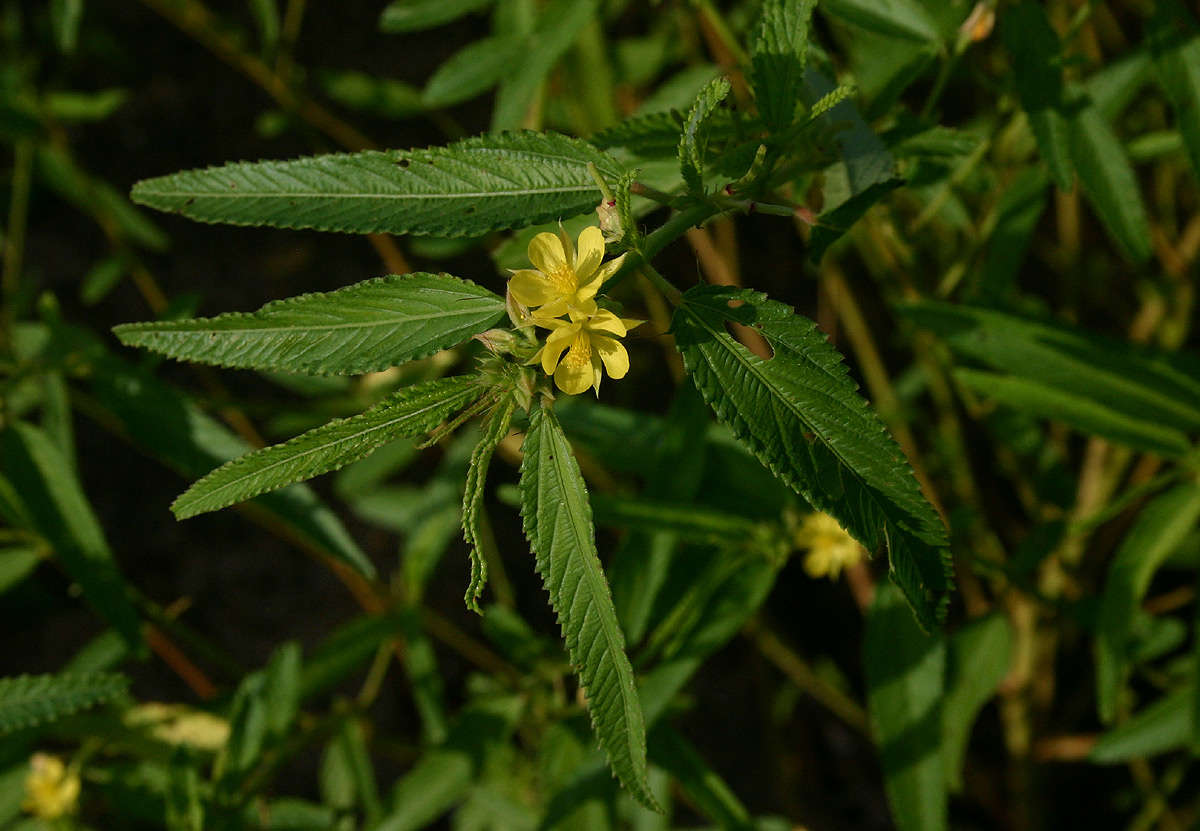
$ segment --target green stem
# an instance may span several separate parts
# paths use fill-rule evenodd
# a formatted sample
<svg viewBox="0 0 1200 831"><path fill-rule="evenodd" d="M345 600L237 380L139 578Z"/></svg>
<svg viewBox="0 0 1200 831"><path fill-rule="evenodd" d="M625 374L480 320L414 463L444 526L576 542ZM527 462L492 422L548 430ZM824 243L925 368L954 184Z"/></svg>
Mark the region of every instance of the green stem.
<svg viewBox="0 0 1200 831"><path fill-rule="evenodd" d="M666 297L672 305L677 306L682 302L683 298L682 292L658 272L648 261L641 265L641 271Z"/></svg>

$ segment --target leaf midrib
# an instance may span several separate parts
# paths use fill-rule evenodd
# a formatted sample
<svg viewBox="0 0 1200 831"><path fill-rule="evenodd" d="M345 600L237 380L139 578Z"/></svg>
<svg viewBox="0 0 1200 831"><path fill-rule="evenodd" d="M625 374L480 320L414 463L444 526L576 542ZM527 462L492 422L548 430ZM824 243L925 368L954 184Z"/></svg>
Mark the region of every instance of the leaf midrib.
<svg viewBox="0 0 1200 831"><path fill-rule="evenodd" d="M426 200L431 199L475 199L491 197L505 197L562 193L584 193L597 190L594 185L587 185L532 189L497 190L470 192L383 193L366 193L331 191L315 192L281 190L268 192L224 191L204 191L192 190L170 191L139 189L134 195L140 199L144 197L175 198L193 198L250 199L262 198L287 199L331 199L335 200L356 199Z"/></svg>
<svg viewBox="0 0 1200 831"><path fill-rule="evenodd" d="M254 476L262 475L275 468L301 459L316 452L388 427L400 421L418 416L445 404L447 400L456 399L468 391L465 387L454 396L439 399L421 409L407 412L397 417L335 440L286 457L263 467L241 476L210 490L205 494L194 499L195 503L200 503ZM183 507L180 503L185 498L181 496L174 507L178 513Z"/></svg>
<svg viewBox="0 0 1200 831"><path fill-rule="evenodd" d="M579 494L569 488L563 487L564 503L567 503L568 516L575 539L576 551L583 550L583 556L587 557L588 534L577 525L577 516L581 515L582 507L578 502ZM617 660L611 656L622 651L618 646L615 635L610 628L613 621L606 621L604 614L597 615L605 639L610 660ZM565 468L566 462L563 457L570 454L570 447L556 447L552 462L559 482L564 483L568 481ZM619 691L627 724L635 721L638 713L632 705L629 693L618 676L616 685ZM593 597L604 596L598 587L594 569L585 567L583 571ZM632 766L638 755L627 730L627 758ZM553 431L555 444L567 444L560 428ZM557 428L557 420L551 422Z"/></svg>
<svg viewBox="0 0 1200 831"><path fill-rule="evenodd" d="M684 305L682 308L720 343L724 345L725 351L730 354L765 386L795 415L798 420L821 438L823 444L835 457L839 462L872 496L872 501L878 505L877 488L862 477L820 429L805 419L798 406L760 370L758 365L750 361L737 349L732 347L732 338L723 331L719 332L712 327L700 316ZM911 519L925 524L921 517L913 515ZM882 514L887 517L886 506L882 506ZM723 338L729 338L729 343L724 343ZM836 402L835 398L829 396L830 400ZM767 362L760 360L763 364Z"/></svg>
<svg viewBox="0 0 1200 831"><path fill-rule="evenodd" d="M214 332L240 334L262 334L298 332L303 331L315 332L333 331L350 328L363 329L384 326L396 326L405 323L447 318L479 313L489 309L497 314L503 311L503 304L489 299L489 307L480 307L450 312L420 315L397 316L365 322L353 321L331 324L295 325L226 328L217 326L186 328L174 323L154 323L141 328L129 327L121 327L124 332L138 334L172 334L181 335L196 334L201 335ZM293 309L291 313L303 313Z"/></svg>

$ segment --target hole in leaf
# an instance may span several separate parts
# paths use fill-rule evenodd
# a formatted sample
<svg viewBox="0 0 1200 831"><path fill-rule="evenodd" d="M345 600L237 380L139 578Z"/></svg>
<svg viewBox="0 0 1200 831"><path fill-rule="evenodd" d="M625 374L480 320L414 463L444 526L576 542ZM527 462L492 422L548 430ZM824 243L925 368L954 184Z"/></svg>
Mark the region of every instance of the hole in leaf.
<svg viewBox="0 0 1200 831"><path fill-rule="evenodd" d="M396 163L399 167L404 168L408 168L410 164L410 160L407 158L400 158Z"/></svg>

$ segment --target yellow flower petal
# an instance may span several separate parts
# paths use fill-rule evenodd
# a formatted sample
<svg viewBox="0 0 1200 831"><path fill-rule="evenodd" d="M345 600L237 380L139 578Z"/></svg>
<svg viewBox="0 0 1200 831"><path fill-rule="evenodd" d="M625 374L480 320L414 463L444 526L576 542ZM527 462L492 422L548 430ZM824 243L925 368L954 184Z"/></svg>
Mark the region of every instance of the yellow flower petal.
<svg viewBox="0 0 1200 831"><path fill-rule="evenodd" d="M589 331L610 334L616 337L623 337L626 333L626 328L622 320L610 311L601 309L596 312L587 322L586 327Z"/></svg>
<svg viewBox="0 0 1200 831"><path fill-rule="evenodd" d="M594 375L590 360L586 364L579 365L564 361L560 363L554 374L554 380L559 389L569 395L575 395L583 392L593 385Z"/></svg>
<svg viewBox="0 0 1200 831"><path fill-rule="evenodd" d="M578 285L582 287L592 281L603 258L605 251L602 230L597 226L587 226L580 234L578 242L578 250L574 260L574 268Z"/></svg>
<svg viewBox="0 0 1200 831"><path fill-rule="evenodd" d="M576 302L569 304L568 313L572 321L578 323L584 323L597 313L597 305L594 300L588 299L579 300L577 296Z"/></svg>
<svg viewBox="0 0 1200 831"><path fill-rule="evenodd" d="M628 319L622 318L621 322L625 327L627 332L633 330L646 322L645 320L633 319Z"/></svg>
<svg viewBox="0 0 1200 831"><path fill-rule="evenodd" d="M592 346L602 361L603 365L609 376L615 380L623 378L627 374L630 364L628 353L624 346L614 338L603 336L597 336L592 339Z"/></svg>
<svg viewBox="0 0 1200 831"><path fill-rule="evenodd" d="M559 293L542 272L524 268L513 273L508 282L508 288L510 292L520 303L531 307L540 306L549 302L556 298Z"/></svg>
<svg viewBox="0 0 1200 831"><path fill-rule="evenodd" d="M530 243L527 250L527 255L531 263L548 277L568 267L568 263L562 242L556 234L543 232L536 235Z"/></svg>
<svg viewBox="0 0 1200 831"><path fill-rule="evenodd" d="M576 260L576 254L574 245L570 236L565 229L560 220L557 234L564 250L564 262L570 265L574 264Z"/></svg>

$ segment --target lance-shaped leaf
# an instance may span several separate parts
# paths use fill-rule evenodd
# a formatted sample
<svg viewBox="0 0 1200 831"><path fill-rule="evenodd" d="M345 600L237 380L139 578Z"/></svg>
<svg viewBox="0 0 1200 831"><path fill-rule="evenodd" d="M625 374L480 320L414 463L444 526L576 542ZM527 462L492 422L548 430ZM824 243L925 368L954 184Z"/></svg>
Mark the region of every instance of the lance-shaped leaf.
<svg viewBox="0 0 1200 831"><path fill-rule="evenodd" d="M386 33L401 33L422 30L439 26L451 22L467 13L483 9L491 4L494 0L395 0L383 9L379 22L380 30Z"/></svg>
<svg viewBox="0 0 1200 831"><path fill-rule="evenodd" d="M730 82L721 76L713 80L702 89L690 110L685 120L679 142L678 152L682 175L688 186L689 190L696 194L702 194L704 190L703 181L704 159L708 142L707 121L731 90Z"/></svg>
<svg viewBox="0 0 1200 831"><path fill-rule="evenodd" d="M807 57L809 23L816 0L768 0L763 5L758 31L751 58L752 62L755 97L764 122L772 130L782 130L790 125L804 86L804 73Z"/></svg>
<svg viewBox="0 0 1200 831"><path fill-rule="evenodd" d="M1155 5L1156 12L1151 24L1149 41L1155 64L1159 83L1171 101L1177 124L1195 171L1200 174L1200 37L1190 12L1177 0L1160 0Z"/></svg>
<svg viewBox="0 0 1200 831"><path fill-rule="evenodd" d="M145 347L173 358L228 367L321 374L356 374L382 370L454 345L488 328L504 315L504 300L474 283L444 274L416 273L400 276L392 275L359 283L333 292L307 294L270 303L254 313L231 313L216 317L119 325L113 331L124 345Z"/></svg>
<svg viewBox="0 0 1200 831"><path fill-rule="evenodd" d="M1097 699L1100 718L1105 724L1112 723L1117 714L1118 698L1130 665L1130 641L1135 615L1157 569L1179 546L1200 520L1200 483L1189 481L1155 498L1140 515L1137 522L1123 541L1110 567L1101 602L1095 646Z"/></svg>
<svg viewBox="0 0 1200 831"><path fill-rule="evenodd" d="M463 407L482 391L474 376L460 376L405 387L359 415L343 419L336 419L286 442L257 450L222 466L197 482L172 504L172 511L181 519L232 505L263 493L331 471L364 457L383 444L401 437L420 435L436 426L451 413Z"/></svg>
<svg viewBox="0 0 1200 831"><path fill-rule="evenodd" d="M959 371L965 383L975 382L985 394L1127 444L1167 455L1182 455L1190 444L1188 435L1200 432L1200 365L1177 356L1098 336L1048 320L1039 320L985 308L930 302L901 306L901 313L942 337L954 352L1006 374L999 376Z"/></svg>
<svg viewBox="0 0 1200 831"><path fill-rule="evenodd" d="M880 586L868 616L863 651L871 725L878 743L884 781L895 822L900 831L935 831L948 828L947 791L943 755L942 718L946 650L944 638L923 634L906 614L900 597L892 587Z"/></svg>
<svg viewBox="0 0 1200 831"><path fill-rule="evenodd" d="M472 452L467 472L463 498L462 515L463 536L470 548L470 582L464 598L468 608L482 615L478 602L487 580L487 561L482 552L485 539L482 517L487 472L496 447L507 436L515 407L514 399L510 395L485 419L483 434Z"/></svg>
<svg viewBox="0 0 1200 831"><path fill-rule="evenodd" d="M359 233L381 232L463 237L564 218L592 210L602 196L587 167L590 162L610 181L619 178L623 169L610 157L584 141L550 133L516 132L470 138L445 147L326 155L287 161L240 163L182 172L137 183L132 190L133 201L200 221Z"/></svg>
<svg viewBox="0 0 1200 831"><path fill-rule="evenodd" d="M1060 189L1065 191L1071 188L1074 173L1068 146L1067 122L1063 114L1064 91L1061 61L1061 44L1057 34L1050 24L1045 11L1040 4L1028 1L1005 10L1001 18L1001 34L1006 47L1012 55L1016 88L1023 108L1026 113L1040 153Z"/></svg>
<svg viewBox="0 0 1200 831"><path fill-rule="evenodd" d="M32 528L50 542L62 567L79 586L84 596L130 645L139 646L141 641L139 616L127 594L125 582L95 514L73 467L54 442L42 429L17 421L0 434L0 468L14 490L3 502L18 501L17 507Z"/></svg>
<svg viewBox="0 0 1200 831"><path fill-rule="evenodd" d="M128 689L129 681L125 676L114 673L65 673L57 675L24 676L0 679L0 735L17 730L47 723L122 695Z"/></svg>
<svg viewBox="0 0 1200 831"><path fill-rule="evenodd" d="M936 24L930 17L923 4L917 0L825 0L821 4L821 9L831 16L859 26L871 32L890 37L912 40L933 45L940 42L940 35Z"/></svg>
<svg viewBox="0 0 1200 831"><path fill-rule="evenodd" d="M644 720L632 670L605 576L596 551L591 509L585 484L568 442L553 411L541 406L534 407L523 447L524 455L521 467L522 514L526 534L536 558L536 565L560 623L571 661L577 668L595 730L614 773L635 798L649 807L658 809L646 779L648 774Z"/></svg>
<svg viewBox="0 0 1200 831"><path fill-rule="evenodd" d="M944 530L936 513L920 493L917 483L900 450L863 399L837 353L813 323L757 292L705 285L687 292L673 319L673 330L687 369L713 410L773 473L819 510L829 513L870 551L887 546L893 578L903 591L922 625L934 629L943 617L952 581ZM724 328L727 321L755 327L774 349L774 358L763 360L732 339Z"/></svg>

